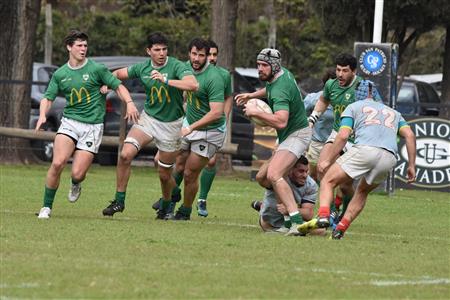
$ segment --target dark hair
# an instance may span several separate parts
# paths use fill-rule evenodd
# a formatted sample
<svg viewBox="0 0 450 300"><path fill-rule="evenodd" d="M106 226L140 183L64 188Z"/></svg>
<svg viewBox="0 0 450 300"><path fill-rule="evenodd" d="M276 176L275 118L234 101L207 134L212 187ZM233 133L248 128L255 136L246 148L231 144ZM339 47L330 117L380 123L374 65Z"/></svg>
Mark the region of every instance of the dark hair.
<svg viewBox="0 0 450 300"><path fill-rule="evenodd" d="M324 85L329 79L335 79L336 77L336 69L334 68L328 68L325 72L322 77L322 81Z"/></svg>
<svg viewBox="0 0 450 300"><path fill-rule="evenodd" d="M199 50L205 49L206 55L209 55L210 45L206 40L199 38L196 38L192 39L188 46L189 52L191 51L193 47L195 47Z"/></svg>
<svg viewBox="0 0 450 300"><path fill-rule="evenodd" d="M78 30L71 30L64 39L64 43L67 47L67 45L72 46L76 40L87 41L88 41L88 35L85 33Z"/></svg>
<svg viewBox="0 0 450 300"><path fill-rule="evenodd" d="M301 155L298 159L295 164L295 166L299 164L306 165L310 164L309 163L308 159L303 155Z"/></svg>
<svg viewBox="0 0 450 300"><path fill-rule="evenodd" d="M355 70L357 66L357 62L356 58L352 55L347 53L342 53L338 55L337 55L335 59L335 64L341 66L349 66L352 71L354 71Z"/></svg>
<svg viewBox="0 0 450 300"><path fill-rule="evenodd" d="M217 52L219 52L219 48L217 44L212 40L210 39L207 41L209 45L210 50L212 48L216 48L217 50Z"/></svg>
<svg viewBox="0 0 450 300"><path fill-rule="evenodd" d="M147 38L147 47L150 48L154 45L157 44L165 45L168 46L168 40L164 34L160 32L154 32L150 34L149 34Z"/></svg>

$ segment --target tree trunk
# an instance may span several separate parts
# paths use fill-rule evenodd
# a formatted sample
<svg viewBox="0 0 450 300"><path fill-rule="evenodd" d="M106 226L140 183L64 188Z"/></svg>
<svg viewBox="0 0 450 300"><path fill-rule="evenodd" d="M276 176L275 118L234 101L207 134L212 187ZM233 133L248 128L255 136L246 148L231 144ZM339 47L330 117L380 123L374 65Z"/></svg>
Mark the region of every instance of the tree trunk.
<svg viewBox="0 0 450 300"><path fill-rule="evenodd" d="M40 11L40 0L22 0L18 1L1 1L0 8L0 17L2 21L2 28L0 34L0 80L32 80L33 51L35 43L36 30ZM3 81L0 85L0 103L2 108L0 111L0 125L3 126L21 128L28 128L29 124L30 108L30 97L31 85L22 83L18 84L4 83ZM7 138L0 135L0 162L18 163L16 162L28 163L36 160L32 154L28 140L12 138Z"/></svg>
<svg viewBox="0 0 450 300"><path fill-rule="evenodd" d="M442 87L441 104L447 105L440 110L440 117L446 119L450 119L450 25L447 25L446 32L446 38L444 54L443 71Z"/></svg>
<svg viewBox="0 0 450 300"><path fill-rule="evenodd" d="M238 1L232 0L212 0L211 37L217 44L220 50L220 54L218 58L218 65L222 66L230 70L234 70L235 64L236 27ZM223 174L232 173L231 155L217 153L217 164L219 173ZM227 130L231 131L231 126L229 126Z"/></svg>

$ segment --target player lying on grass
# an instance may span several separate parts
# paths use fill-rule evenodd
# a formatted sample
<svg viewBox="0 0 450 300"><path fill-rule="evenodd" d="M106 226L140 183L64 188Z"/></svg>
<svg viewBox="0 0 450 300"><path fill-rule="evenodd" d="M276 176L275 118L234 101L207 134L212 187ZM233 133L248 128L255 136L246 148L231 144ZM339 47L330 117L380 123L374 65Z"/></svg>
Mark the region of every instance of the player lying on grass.
<svg viewBox="0 0 450 300"><path fill-rule="evenodd" d="M354 195L343 217L332 234L332 239L341 239L348 228L362 210L366 202L368 194L378 186L386 177L389 171L397 164L397 134L405 138L409 164L407 170L408 182L413 182L415 178L415 167L416 147L414 134L400 113L379 102L375 102L372 97L373 83L364 80L358 87L356 92L367 95L365 100L356 102L348 106L341 115L341 124L335 141L330 149L330 157L336 157L344 147L353 131L355 136L355 145L334 163L330 160L324 159L319 167L327 171L320 184L320 207L318 213L318 218L299 226L299 230L305 230L305 228L329 228L330 204L333 198L333 190L337 185L360 178Z"/></svg>
<svg viewBox="0 0 450 300"><path fill-rule="evenodd" d="M314 207L316 202L318 189L317 183L308 175L308 161L306 157L300 155L300 157L288 174L286 180L294 194L294 198L297 204L299 213L305 221L311 220L314 214ZM270 232L287 233L291 225L288 212L283 204L277 202L274 191L270 189L266 189L263 201L253 201L251 206L256 210L259 211L259 223L263 231ZM320 234L326 231L323 229L319 229L314 232Z"/></svg>

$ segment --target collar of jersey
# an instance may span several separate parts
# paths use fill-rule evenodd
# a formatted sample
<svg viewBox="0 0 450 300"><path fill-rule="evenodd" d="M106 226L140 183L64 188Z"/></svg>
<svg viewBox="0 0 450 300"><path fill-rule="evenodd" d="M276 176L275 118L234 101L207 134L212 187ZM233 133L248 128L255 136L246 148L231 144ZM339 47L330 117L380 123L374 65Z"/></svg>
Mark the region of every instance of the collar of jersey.
<svg viewBox="0 0 450 300"><path fill-rule="evenodd" d="M280 77L284 74L284 70L282 69L277 73L275 74L273 79L271 79L273 80L268 83L272 84L273 83Z"/></svg>
<svg viewBox="0 0 450 300"><path fill-rule="evenodd" d="M83 68L87 63L88 62L88 58L86 58L84 63L81 65L76 67L72 67L69 62L69 60L67 63L68 67L73 70L77 70Z"/></svg>
<svg viewBox="0 0 450 300"><path fill-rule="evenodd" d="M153 69L160 69L166 66L168 62L169 57L167 55L165 63L161 66L154 66L152 59L150 58L151 65Z"/></svg>

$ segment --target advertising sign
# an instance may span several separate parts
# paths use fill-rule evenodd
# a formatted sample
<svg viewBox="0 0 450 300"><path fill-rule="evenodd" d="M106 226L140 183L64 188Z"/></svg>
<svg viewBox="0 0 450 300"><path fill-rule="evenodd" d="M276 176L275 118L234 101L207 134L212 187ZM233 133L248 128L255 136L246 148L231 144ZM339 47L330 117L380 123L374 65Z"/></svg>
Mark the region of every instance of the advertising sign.
<svg viewBox="0 0 450 300"><path fill-rule="evenodd" d="M410 185L406 185L407 179L406 171L408 164L406 147L403 139L400 140L399 146L398 163L394 170L396 181L396 187L411 187L432 190L450 191L450 121L437 118L420 118L408 121L412 130L416 136L416 146L417 150L416 161L416 182Z"/></svg>

